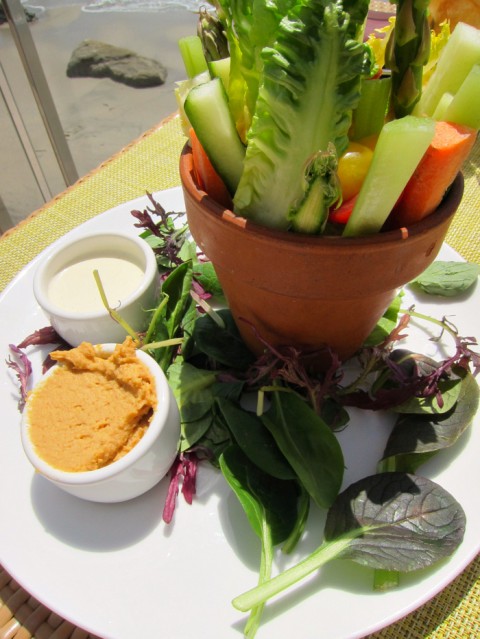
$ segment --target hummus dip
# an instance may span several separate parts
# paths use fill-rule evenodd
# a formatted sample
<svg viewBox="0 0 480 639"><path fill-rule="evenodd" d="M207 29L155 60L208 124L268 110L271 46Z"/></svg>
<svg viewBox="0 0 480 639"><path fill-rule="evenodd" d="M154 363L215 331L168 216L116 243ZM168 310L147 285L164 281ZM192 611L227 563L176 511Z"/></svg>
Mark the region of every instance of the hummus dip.
<svg viewBox="0 0 480 639"><path fill-rule="evenodd" d="M67 351L54 351L50 356L59 363L54 372L34 389L29 397L27 405L29 424L29 435L38 455L51 466L64 471L75 472L95 470L118 460L135 446L145 433L157 404L155 381L147 367L136 357L135 344L128 336L123 344L117 345L112 353L107 353L87 342Z"/></svg>

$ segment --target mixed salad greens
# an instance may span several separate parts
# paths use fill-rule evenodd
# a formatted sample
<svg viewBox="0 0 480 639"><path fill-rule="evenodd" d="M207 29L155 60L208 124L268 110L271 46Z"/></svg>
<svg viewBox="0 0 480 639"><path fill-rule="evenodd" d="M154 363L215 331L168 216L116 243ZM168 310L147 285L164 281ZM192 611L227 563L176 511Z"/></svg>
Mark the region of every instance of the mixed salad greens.
<svg viewBox="0 0 480 639"><path fill-rule="evenodd" d="M198 35L180 40L188 78L178 86L177 96L188 136L195 136L230 193L235 213L270 227L308 233L361 235L380 231L413 174L421 170L420 162L435 139L437 121L469 128L472 146L480 123L478 100L480 93L480 31L461 22L448 38L448 25L438 34L431 34L428 19L428 0L398 0L396 17L388 28L364 41L364 27L369 5L368 0L329 1L325 0L214 0L216 12L202 11ZM330 215L345 202L345 184L340 177L342 163L350 167L350 173L358 173L358 149L351 149L352 142L372 152L363 167L357 191L358 200L351 202L352 221L336 227ZM436 181L423 186L438 191L437 206L452 180L443 181L438 170ZM441 161L451 165L450 176L457 174L466 155L455 153ZM201 184L202 168L197 166Z"/></svg>
<svg viewBox="0 0 480 639"><path fill-rule="evenodd" d="M145 334L138 335L125 325L140 348L150 353L166 373L179 405L182 427L177 458L170 471L170 483L162 517L167 524L173 522L179 491L190 504L195 496L198 465L208 463L217 468L237 497L261 545L258 584L232 601L239 611L251 611L244 631L247 638L256 636L265 602L335 558L347 559L374 569L374 587L380 591L398 584L399 574L431 566L452 554L463 539L466 522L462 506L443 487L417 473L422 464L455 443L468 428L478 409L480 391L474 377L480 369L480 357L474 337L462 338L448 319L427 318L413 308L402 309L403 293L398 295L354 360L342 364L331 352L331 367L322 373L311 366L311 355L290 347L274 348L265 342L265 353L256 359L243 343L228 308L211 306L222 294L212 266L197 250L178 214L167 212L151 195L149 208L131 211L144 238L155 250L163 281L161 295ZM348 427L351 408L372 411L388 411L397 418L375 472L341 491L346 463L335 431ZM479 266L457 262L436 262L411 285L427 292L450 297L468 290L478 280ZM450 340L452 353L439 361L397 345L407 334L410 318L427 322ZM308 530L309 514L313 508L327 513L324 535L315 551L288 570L272 577L276 552L291 553ZM24 400L31 371L27 350L32 346L60 343L52 328L45 327L11 348L12 357L8 363L18 375ZM115 319L122 321L114 309L109 309Z"/></svg>

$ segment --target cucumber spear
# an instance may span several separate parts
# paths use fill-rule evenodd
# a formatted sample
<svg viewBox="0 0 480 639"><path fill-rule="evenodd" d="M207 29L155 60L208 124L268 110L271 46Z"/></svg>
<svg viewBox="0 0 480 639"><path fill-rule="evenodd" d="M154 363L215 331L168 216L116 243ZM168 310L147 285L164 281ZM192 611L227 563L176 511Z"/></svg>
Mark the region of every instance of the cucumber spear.
<svg viewBox="0 0 480 639"><path fill-rule="evenodd" d="M400 118L412 113L414 107L420 98L422 90L423 67L428 60L430 49L430 29L427 17L427 11L430 0L396 0L397 7L395 25L387 44L385 55L386 66L392 71L392 106L395 117Z"/></svg>

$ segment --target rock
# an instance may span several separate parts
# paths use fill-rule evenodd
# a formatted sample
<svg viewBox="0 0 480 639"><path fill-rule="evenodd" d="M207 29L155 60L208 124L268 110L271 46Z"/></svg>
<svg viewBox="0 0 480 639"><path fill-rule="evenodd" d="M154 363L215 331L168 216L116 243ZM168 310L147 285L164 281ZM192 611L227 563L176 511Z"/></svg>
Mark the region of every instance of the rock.
<svg viewBox="0 0 480 639"><path fill-rule="evenodd" d="M24 11L27 22L31 22L37 19L37 15L33 12L24 7L23 6L23 11ZM4 9L3 6L0 6L0 25L4 24L4 23L8 22L6 14Z"/></svg>
<svg viewBox="0 0 480 639"><path fill-rule="evenodd" d="M113 80L134 87L149 87L162 85L167 77L167 70L160 62L141 56L127 49L93 40L84 40L73 52L67 67L67 77L94 77L98 78L109 77Z"/></svg>

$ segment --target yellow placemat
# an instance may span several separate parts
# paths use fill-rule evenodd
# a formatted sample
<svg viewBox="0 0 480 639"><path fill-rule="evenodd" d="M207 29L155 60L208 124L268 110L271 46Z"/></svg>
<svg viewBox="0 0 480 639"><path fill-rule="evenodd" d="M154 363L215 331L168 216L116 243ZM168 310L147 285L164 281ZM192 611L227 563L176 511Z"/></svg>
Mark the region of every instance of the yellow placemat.
<svg viewBox="0 0 480 639"><path fill-rule="evenodd" d="M119 204L145 194L179 185L178 160L184 141L178 117L172 117L152 130L42 208L35 212L24 222L0 238L0 291L34 257L53 241L81 223ZM477 557L454 582L428 603L402 620L377 633L370 635L369 639L478 639L480 635L479 583L480 561ZM91 635L60 618L31 597L0 566L0 639L95 639ZM478 140L476 146L464 168L465 182L464 198L447 237L447 242L469 261L480 263L479 213L480 209L480 144ZM162 630L152 628L152 635Z"/></svg>

